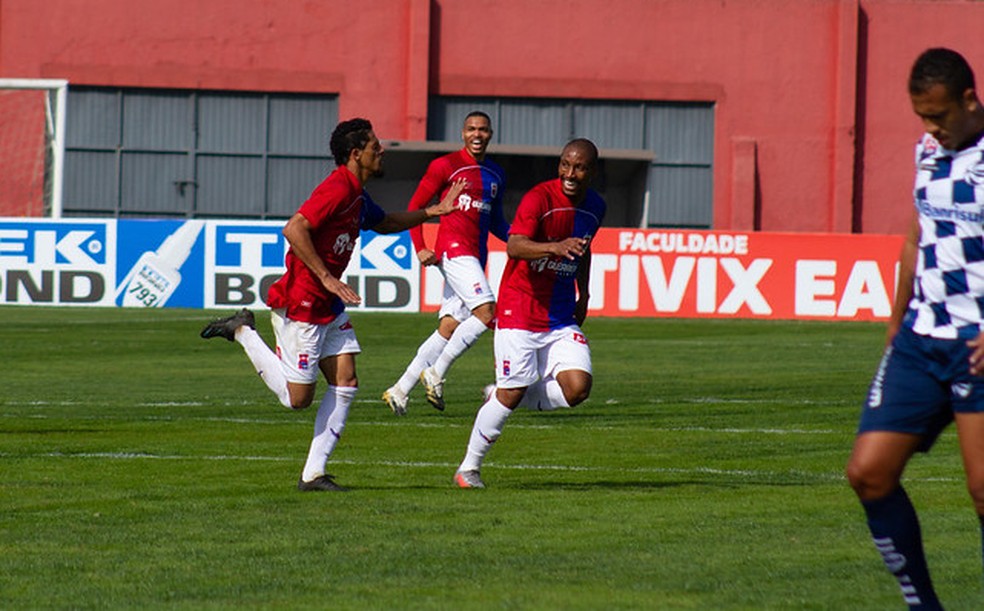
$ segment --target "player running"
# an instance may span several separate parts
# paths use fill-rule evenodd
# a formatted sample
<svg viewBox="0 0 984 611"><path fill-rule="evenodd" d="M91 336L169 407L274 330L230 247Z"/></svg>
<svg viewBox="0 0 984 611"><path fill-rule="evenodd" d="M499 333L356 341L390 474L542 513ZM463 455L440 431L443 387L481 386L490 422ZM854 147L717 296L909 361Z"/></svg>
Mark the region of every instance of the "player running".
<svg viewBox="0 0 984 611"><path fill-rule="evenodd" d="M484 488L480 473L484 457L498 438L511 411L523 403L538 409L552 409L577 405L588 398L592 384L591 358L587 340L580 327L586 316L589 296L590 242L600 227L606 210L605 201L588 186L596 171L598 152L594 144L587 139L576 139L566 145L561 153L557 178L537 185L522 198L514 219L507 244L508 260L500 286L499 305L495 337L496 389L487 389L486 400L476 416L465 456L454 477L455 485L464 488Z"/></svg>
<svg viewBox="0 0 984 611"><path fill-rule="evenodd" d="M504 172L485 155L493 133L490 116L477 110L466 115L461 134L464 146L461 150L440 157L430 164L409 204L410 211L423 208L449 189L455 180L465 178L469 186L459 195L457 210L442 217L433 249L426 247L421 226L411 229L411 237L421 265L438 265L445 281L438 328L424 341L400 378L381 396L396 415L406 415L409 394L419 379L425 387L427 400L438 410L444 410L443 387L445 377L452 364L495 322L495 299L485 273L488 235L490 231L502 241L508 240L508 226L503 215Z"/></svg>
<svg viewBox="0 0 984 611"><path fill-rule="evenodd" d="M300 491L344 491L324 469L343 431L358 385L354 355L362 352L344 305L361 303L360 296L341 279L362 228L384 233L396 233L453 210L456 199L466 184L462 179L451 185L442 201L436 206L388 214L372 201L363 186L372 178L382 174L383 149L367 119L352 119L339 124L331 135L330 149L338 167L316 188L282 230L290 246L286 259L286 273L272 285L267 299L276 338L276 352L272 351L255 330L254 316L247 308L230 317L209 323L200 333L203 338L221 337L241 344L260 377L286 408L303 409L313 402L319 369L329 384L317 411L310 451L297 486Z"/></svg>

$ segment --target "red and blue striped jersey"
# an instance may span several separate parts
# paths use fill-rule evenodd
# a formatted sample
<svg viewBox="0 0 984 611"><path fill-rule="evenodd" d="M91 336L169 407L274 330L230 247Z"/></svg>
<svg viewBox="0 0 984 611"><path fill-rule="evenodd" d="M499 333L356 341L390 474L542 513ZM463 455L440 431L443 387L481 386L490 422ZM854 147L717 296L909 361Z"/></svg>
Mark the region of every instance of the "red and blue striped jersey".
<svg viewBox="0 0 984 611"><path fill-rule="evenodd" d="M543 331L573 324L577 297L576 280L581 259L570 260L562 257L544 257L536 260L509 259L500 282L497 311L497 327L504 328ZM526 236L537 242L557 242L572 237L592 238L600 227L606 210L606 205L601 196L589 188L583 201L575 207L562 191L560 179L555 179L538 184L521 199L509 233Z"/></svg>

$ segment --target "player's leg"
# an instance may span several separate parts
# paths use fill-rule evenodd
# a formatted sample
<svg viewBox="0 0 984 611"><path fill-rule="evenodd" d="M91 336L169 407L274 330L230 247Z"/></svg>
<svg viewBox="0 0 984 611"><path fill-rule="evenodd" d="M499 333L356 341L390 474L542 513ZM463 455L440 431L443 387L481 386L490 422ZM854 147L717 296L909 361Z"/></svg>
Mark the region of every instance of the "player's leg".
<svg viewBox="0 0 984 611"><path fill-rule="evenodd" d="M299 490L340 490L332 476L326 473L326 464L341 437L345 427L349 410L357 391L356 356L361 350L347 316L343 314L329 325L322 344L322 352L327 355L319 360L319 367L328 383L328 387L320 403L315 420L313 436L308 455L298 486Z"/></svg>
<svg viewBox="0 0 984 611"><path fill-rule="evenodd" d="M462 256L445 260L442 264L442 271L445 277L445 286L450 288L461 300L470 312L469 316L458 325L433 365L423 370L421 380L427 391L428 400L438 409L443 409L443 383L452 364L469 348L473 345L484 332L494 324L495 314L494 296L483 268L476 257Z"/></svg>
<svg viewBox="0 0 984 611"><path fill-rule="evenodd" d="M967 486L978 516L981 527L982 556L984 562L984 413L979 412L971 413L958 413L954 414L967 480Z"/></svg>
<svg viewBox="0 0 984 611"><path fill-rule="evenodd" d="M520 406L541 411L549 411L564 407L573 407L587 399L590 394L593 382L590 352L586 338L578 326L572 326L550 332L547 345L540 353L538 366L540 373L540 380L530 386L524 396Z"/></svg>
<svg viewBox="0 0 984 611"><path fill-rule="evenodd" d="M288 388L288 383L282 371L280 358L265 342L256 330L254 316L248 309L244 308L232 316L211 322L202 331L200 335L204 338L223 337L230 341L235 341L240 344L260 378L275 395L283 406L289 407L293 406L292 395ZM282 319L282 313L272 312L271 317L275 334L278 333L278 319Z"/></svg>
<svg viewBox="0 0 984 611"><path fill-rule="evenodd" d="M481 488L485 486L480 477L480 471L485 458L492 446L498 439L509 416L521 400L527 386L537 379L537 345L535 335L524 331L499 329L496 333L494 342L495 346L497 387L495 393L490 393L476 415L464 459L459 466L454 478L456 485L463 488Z"/></svg>
<svg viewBox="0 0 984 611"><path fill-rule="evenodd" d="M420 379L422 372L435 363L459 324L471 315L461 300L445 282L442 304L439 313L439 324L437 329L420 345L414 357L396 383L384 392L383 399L396 415L406 415L409 394ZM443 400L438 404L443 408Z"/></svg>
<svg viewBox="0 0 984 611"><path fill-rule="evenodd" d="M940 608L925 558L919 522L915 509L900 482L905 467L915 452L928 450L952 418L949 401L949 384L940 368L927 355L936 349L925 339L903 329L884 354L865 400L852 453L846 468L847 479L860 500L874 544L885 565L896 579L907 604L923 609Z"/></svg>

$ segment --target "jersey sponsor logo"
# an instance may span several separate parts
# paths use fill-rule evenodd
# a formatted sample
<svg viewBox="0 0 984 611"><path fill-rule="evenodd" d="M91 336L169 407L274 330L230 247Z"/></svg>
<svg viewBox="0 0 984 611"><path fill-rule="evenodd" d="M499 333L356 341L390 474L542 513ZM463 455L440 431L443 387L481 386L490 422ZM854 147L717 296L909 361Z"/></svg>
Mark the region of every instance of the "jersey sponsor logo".
<svg viewBox="0 0 984 611"><path fill-rule="evenodd" d="M950 220L963 221L975 223L980 223L984 222L984 215L979 211L972 211L934 206L925 200L918 200L917 205L919 211L922 215L935 220Z"/></svg>
<svg viewBox="0 0 984 611"><path fill-rule="evenodd" d="M303 370L307 370L309 367L309 354L298 354L298 369Z"/></svg>
<svg viewBox="0 0 984 611"><path fill-rule="evenodd" d="M575 342L586 345L589 344L584 334L577 332L572 333L572 338Z"/></svg>
<svg viewBox="0 0 984 611"><path fill-rule="evenodd" d="M473 208L481 212L487 212L491 210L491 204L483 200L473 198L469 195L464 193L458 196L457 205L458 209L466 212Z"/></svg>
<svg viewBox="0 0 984 611"><path fill-rule="evenodd" d="M339 327L339 330L345 331L353 328L351 321L347 321Z"/></svg>
<svg viewBox="0 0 984 611"><path fill-rule="evenodd" d="M354 250L354 243L349 234L344 233L339 235L333 247L335 254L342 254L346 251L350 251Z"/></svg>

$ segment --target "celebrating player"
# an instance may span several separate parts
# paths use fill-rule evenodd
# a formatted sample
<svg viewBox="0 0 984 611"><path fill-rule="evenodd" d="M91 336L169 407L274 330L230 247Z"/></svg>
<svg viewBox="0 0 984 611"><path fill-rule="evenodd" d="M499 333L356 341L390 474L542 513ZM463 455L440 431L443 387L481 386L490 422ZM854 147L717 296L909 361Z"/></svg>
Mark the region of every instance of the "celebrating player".
<svg viewBox="0 0 984 611"><path fill-rule="evenodd" d="M592 383L591 358L587 340L580 327L587 313L590 263L590 241L601 225L606 207L601 197L587 186L597 170L598 152L594 144L587 139L575 139L565 146L560 157L558 178L541 183L528 192L520 202L507 243L508 260L500 286L499 307L495 337L496 389L487 389L487 396L476 417L464 459L453 478L457 486L464 488L484 488L479 471L487 452L499 437L509 415L524 400L534 402L542 409L576 405L588 398Z"/></svg>
<svg viewBox="0 0 984 611"><path fill-rule="evenodd" d="M400 379L383 394L383 399L397 416L406 414L409 394L419 379L425 386L427 400L437 409L444 410L443 387L444 379L453 362L462 354L495 322L495 299L484 271L487 257L487 239L490 231L504 242L508 237L508 226L502 213L502 197L504 189L504 175L500 167L485 156L493 133L489 116L479 110L466 115L461 134L464 144L463 149L433 160L409 203L409 210L416 210L427 206L440 194L446 193L456 179L465 178L470 186L459 196L457 210L440 219L436 241L432 250L426 247L421 227L411 229L411 237L422 266L438 265L445 281L438 328L422 343Z"/></svg>
<svg viewBox="0 0 984 611"><path fill-rule="evenodd" d="M888 328L887 345L864 404L854 448L845 472L861 502L875 546L898 582L909 608L941 609L927 566L917 515L901 483L902 472L916 451L928 452L942 430L955 420L969 490L984 532L984 376L984 201L984 112L976 92L973 72L963 57L950 49L934 48L921 53L911 70L908 89L913 109L927 130L915 148L915 215L901 253L898 290Z"/></svg>
<svg viewBox="0 0 984 611"><path fill-rule="evenodd" d="M259 375L286 408L303 409L313 402L319 369L329 384L315 418L314 435L298 487L301 491L331 491L344 490L324 468L344 429L349 408L358 388L354 356L361 350L344 305L360 303L360 296L341 279L362 228L390 234L422 223L429 218L451 212L466 182L454 182L439 205L415 210L388 214L375 204L364 189L366 182L382 173L383 149L367 119L352 119L338 124L331 137L330 149L338 167L317 187L282 231L289 244L285 274L271 286L267 303L272 309L271 317L276 339L276 353L272 352L255 329L253 313L245 309L230 317L209 323L200 334L204 338L221 337L240 343Z"/></svg>

